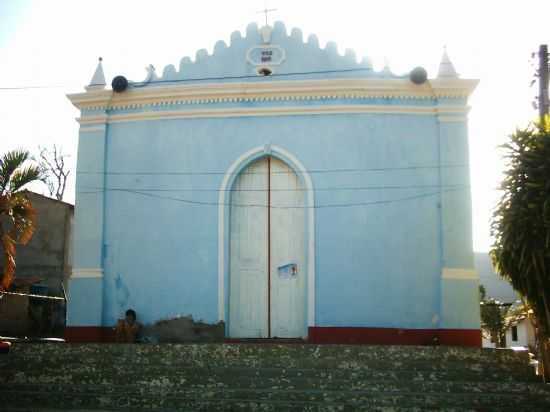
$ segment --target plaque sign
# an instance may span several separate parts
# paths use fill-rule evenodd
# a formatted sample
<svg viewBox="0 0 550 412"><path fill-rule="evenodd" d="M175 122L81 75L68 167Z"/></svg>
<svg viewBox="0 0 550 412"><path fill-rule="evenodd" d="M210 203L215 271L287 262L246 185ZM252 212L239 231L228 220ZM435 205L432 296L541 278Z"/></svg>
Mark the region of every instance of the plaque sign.
<svg viewBox="0 0 550 412"><path fill-rule="evenodd" d="M280 279L292 279L297 277L298 275L298 271L297 264L295 263L290 263L278 267L278 274Z"/></svg>
<svg viewBox="0 0 550 412"><path fill-rule="evenodd" d="M255 66L267 66L280 65L285 59L285 52L280 46L274 45L263 45L261 46L256 46L249 49L247 53L247 61L251 64Z"/></svg>

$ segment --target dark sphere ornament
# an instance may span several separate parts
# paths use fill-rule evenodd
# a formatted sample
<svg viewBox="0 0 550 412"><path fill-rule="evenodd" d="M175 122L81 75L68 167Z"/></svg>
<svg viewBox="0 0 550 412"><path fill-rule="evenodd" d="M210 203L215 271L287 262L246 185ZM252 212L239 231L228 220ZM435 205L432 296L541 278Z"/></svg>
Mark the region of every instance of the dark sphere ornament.
<svg viewBox="0 0 550 412"><path fill-rule="evenodd" d="M410 73L410 79L414 84L419 85L423 84L427 79L427 71L422 67L415 67Z"/></svg>
<svg viewBox="0 0 550 412"><path fill-rule="evenodd" d="M115 77L112 81L112 89L116 92L122 92L126 90L128 86L128 80L123 76L120 75Z"/></svg>

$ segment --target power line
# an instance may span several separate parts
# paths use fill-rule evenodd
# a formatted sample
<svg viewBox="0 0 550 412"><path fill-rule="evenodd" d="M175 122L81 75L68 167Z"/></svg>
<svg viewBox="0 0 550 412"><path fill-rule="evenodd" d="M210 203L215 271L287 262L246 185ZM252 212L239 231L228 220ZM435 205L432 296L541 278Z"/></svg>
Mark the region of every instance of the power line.
<svg viewBox="0 0 550 412"><path fill-rule="evenodd" d="M211 206L223 206L246 207L255 207L277 209L313 209L336 208L363 206L368 206L386 204L418 199L434 196L443 193L461 190L459 189L452 189L422 194L395 199L366 202L347 203L303 206L278 206L263 204L249 204L227 203L199 201L169 196L163 196L145 192L127 189L121 189L119 190L110 190L116 192L121 192L130 193L152 198L159 199L170 200L192 205ZM80 194L97 194L102 193L102 191L90 192L77 192Z"/></svg>
<svg viewBox="0 0 550 412"><path fill-rule="evenodd" d="M168 83L183 83L188 82L211 81L227 80L254 79L280 77L298 76L322 74L349 73L367 71L373 72L373 68L363 67L358 68L342 69L296 72L274 73L269 76L247 75L232 76L202 77L183 79L172 79L174 80L162 79L145 82L131 82L130 86L139 87L137 88L144 87L148 85ZM44 89L48 89L68 87L80 87L83 85L38 85L34 86L26 86L0 87L0 90L21 90Z"/></svg>
<svg viewBox="0 0 550 412"><path fill-rule="evenodd" d="M451 168L465 168L469 166L468 164L450 164L448 165L416 166L390 167L370 168L352 168L330 169L313 169L303 172L294 170L274 172L270 174L311 174L334 173L374 172L389 171L417 170L428 169ZM225 175L229 173L223 171L178 171L156 172L145 171L139 172L134 171L132 172L112 171L108 172L94 171L77 171L77 174L88 175L88 174L107 175L139 175L162 176L189 175ZM245 172L237 171L231 174L263 175L268 172Z"/></svg>
<svg viewBox="0 0 550 412"><path fill-rule="evenodd" d="M306 191L309 189L303 188L282 188L268 189L264 188L254 189L241 189L229 188L225 189L199 188L139 188L117 187L106 187L105 191L130 190L145 192L228 192L298 192ZM467 184L461 184L443 185L435 184L433 185L417 185L395 186L366 186L344 187L323 187L313 189L316 191L355 191L378 190L403 190L437 188L467 188L471 186ZM91 190L100 192L104 189L100 187L93 187L83 186L82 189Z"/></svg>
<svg viewBox="0 0 550 412"><path fill-rule="evenodd" d="M199 81L222 80L234 80L254 78L255 79L259 79L277 77L283 77L307 75L343 73L349 73L367 71L373 72L373 68L363 67L358 68L326 70L296 72L274 73L268 76L248 75L228 76L196 78L167 80L156 80L148 82L135 82L131 84L138 87L142 87L149 84L160 83L171 83L188 82Z"/></svg>
<svg viewBox="0 0 550 412"><path fill-rule="evenodd" d="M51 89L69 87L78 87L76 86L71 86L65 85L67 86L61 85L56 85L42 86L38 85L36 86L25 86L5 87L0 87L0 90L10 91L13 90L25 90L46 89Z"/></svg>
<svg viewBox="0 0 550 412"><path fill-rule="evenodd" d="M64 297L60 297L43 295L32 294L15 292L1 291L0 290L0 295L7 295L20 296L27 297L44 299L55 300L61 300L65 301L66 300Z"/></svg>

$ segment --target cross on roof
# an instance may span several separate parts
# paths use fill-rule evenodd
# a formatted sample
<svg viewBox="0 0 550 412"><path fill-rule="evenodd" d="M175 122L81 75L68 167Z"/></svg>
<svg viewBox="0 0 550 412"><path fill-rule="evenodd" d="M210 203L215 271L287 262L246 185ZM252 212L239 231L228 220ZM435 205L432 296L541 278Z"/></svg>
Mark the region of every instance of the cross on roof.
<svg viewBox="0 0 550 412"><path fill-rule="evenodd" d="M267 1L264 9L257 12L258 13L265 13L265 24L267 27L268 23L268 13L271 12L277 11L277 9L268 9L267 6Z"/></svg>

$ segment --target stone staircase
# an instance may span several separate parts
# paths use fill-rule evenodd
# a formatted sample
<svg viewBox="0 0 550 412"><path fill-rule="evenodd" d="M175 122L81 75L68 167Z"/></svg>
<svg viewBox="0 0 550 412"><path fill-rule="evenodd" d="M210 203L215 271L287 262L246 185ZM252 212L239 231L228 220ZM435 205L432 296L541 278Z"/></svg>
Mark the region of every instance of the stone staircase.
<svg viewBox="0 0 550 412"><path fill-rule="evenodd" d="M314 345L302 344L174 344L152 345L92 344L14 344L9 354L0 354L0 411L102 410L215 411L419 411L428 410L463 411L550 411L550 387L540 382L529 365L527 353L515 353L510 351L444 347Z"/></svg>

